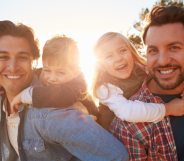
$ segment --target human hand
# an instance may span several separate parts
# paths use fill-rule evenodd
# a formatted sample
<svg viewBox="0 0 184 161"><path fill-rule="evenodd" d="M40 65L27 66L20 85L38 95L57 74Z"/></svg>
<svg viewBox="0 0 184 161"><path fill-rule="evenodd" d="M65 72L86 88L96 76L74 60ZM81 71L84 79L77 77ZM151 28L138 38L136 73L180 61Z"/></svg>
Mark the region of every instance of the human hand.
<svg viewBox="0 0 184 161"><path fill-rule="evenodd" d="M177 98L173 100L168 103L165 104L166 112L166 116L170 115L175 116L180 116L184 115L184 100L183 98L181 99Z"/></svg>
<svg viewBox="0 0 184 161"><path fill-rule="evenodd" d="M21 103L22 103L21 100L21 93L20 93L14 97L10 104L12 110L13 109L15 112L18 111L18 109Z"/></svg>
<svg viewBox="0 0 184 161"><path fill-rule="evenodd" d="M17 95L14 97L10 104L10 105L14 110L18 110L18 109L20 105L20 104L24 103L25 104L32 104L32 87L29 87L27 88L22 91Z"/></svg>

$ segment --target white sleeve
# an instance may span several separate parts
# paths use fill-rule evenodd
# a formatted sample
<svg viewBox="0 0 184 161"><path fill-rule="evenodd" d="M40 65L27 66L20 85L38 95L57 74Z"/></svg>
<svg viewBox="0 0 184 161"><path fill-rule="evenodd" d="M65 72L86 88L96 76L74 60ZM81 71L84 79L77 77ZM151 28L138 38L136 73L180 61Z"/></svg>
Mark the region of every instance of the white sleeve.
<svg viewBox="0 0 184 161"><path fill-rule="evenodd" d="M28 104L32 104L32 95L33 87L31 86L25 89L21 92L21 102L24 103Z"/></svg>
<svg viewBox="0 0 184 161"><path fill-rule="evenodd" d="M131 122L157 122L163 119L165 115L165 108L164 104L152 103L147 103L139 101L136 100L136 101L127 100L123 95L123 91L119 88L114 86L115 85L107 84L104 89L104 86L99 87L97 93L99 97L99 101L103 104L109 107L110 110L113 111L116 116L123 120ZM108 95L107 93L108 90Z"/></svg>

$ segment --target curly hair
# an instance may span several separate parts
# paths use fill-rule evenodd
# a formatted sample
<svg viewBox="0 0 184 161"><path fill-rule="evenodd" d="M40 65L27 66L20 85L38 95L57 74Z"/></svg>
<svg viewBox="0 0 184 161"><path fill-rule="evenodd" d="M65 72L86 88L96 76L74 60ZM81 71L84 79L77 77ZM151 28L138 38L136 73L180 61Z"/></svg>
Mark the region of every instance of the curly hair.
<svg viewBox="0 0 184 161"><path fill-rule="evenodd" d="M174 6L170 5L172 6L155 6L147 17L146 16L147 25L144 29L143 34L143 40L145 44L145 40L147 33L148 29L152 26L159 26L171 23L180 23L184 25L184 7Z"/></svg>
<svg viewBox="0 0 184 161"><path fill-rule="evenodd" d="M26 39L28 42L32 51L33 58L34 60L38 59L40 55L39 54L38 40L36 39L35 39L33 31L31 28L25 25L20 23L18 24L16 24L8 20L3 20L5 21L0 21L0 38L4 36L9 35L17 37L20 37Z"/></svg>

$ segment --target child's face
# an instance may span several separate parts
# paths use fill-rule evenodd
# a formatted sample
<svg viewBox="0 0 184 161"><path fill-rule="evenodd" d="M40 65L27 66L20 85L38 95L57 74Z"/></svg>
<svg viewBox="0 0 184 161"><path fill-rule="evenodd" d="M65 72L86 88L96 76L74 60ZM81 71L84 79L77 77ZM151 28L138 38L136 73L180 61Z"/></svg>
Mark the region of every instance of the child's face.
<svg viewBox="0 0 184 161"><path fill-rule="evenodd" d="M60 65L53 63L49 63L48 65L47 61L45 62L43 62L43 68L41 74L40 79L44 85L57 85L65 83L71 80L76 77L79 73L79 70L66 65Z"/></svg>
<svg viewBox="0 0 184 161"><path fill-rule="evenodd" d="M109 41L108 41L101 46L100 50L100 54L101 54L99 58L101 67L101 69L105 71L110 75L115 77L119 79L126 79L130 76L134 66L134 60L131 52L127 46L121 38L115 37L117 38L114 38Z"/></svg>

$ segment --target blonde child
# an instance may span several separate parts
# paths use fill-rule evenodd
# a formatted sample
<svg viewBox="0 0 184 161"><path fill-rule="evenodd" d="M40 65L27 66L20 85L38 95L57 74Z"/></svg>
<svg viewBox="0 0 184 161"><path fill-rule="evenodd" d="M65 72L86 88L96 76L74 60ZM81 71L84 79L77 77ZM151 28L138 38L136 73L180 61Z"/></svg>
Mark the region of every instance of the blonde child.
<svg viewBox="0 0 184 161"><path fill-rule="evenodd" d="M16 108L17 104L23 103L32 104L35 108L50 107L54 107L65 108L70 106L75 103L75 107L87 114L90 114L97 117L98 111L95 105L87 94L87 90L85 81L82 73L79 66L79 52L75 41L69 37L63 36L56 36L46 42L46 44L44 45L42 57L43 68L40 75L40 79L41 85L36 86L27 88L14 98L14 99L10 104Z"/></svg>
<svg viewBox="0 0 184 161"><path fill-rule="evenodd" d="M95 55L97 59L96 73L93 84L93 91L94 95L98 98L100 103L99 110L99 116L98 121L104 128L108 129L111 122L114 117L114 114L121 119L131 122L157 122L164 118L164 116L168 115L172 115L179 116L184 114L184 100L180 99L174 100L166 104L146 103L138 101L132 101L128 100L132 95L138 91L142 84L144 79L147 75L145 71L145 59L141 56L138 53L126 37L125 37L119 33L113 32L108 32L100 37L95 47Z"/></svg>

